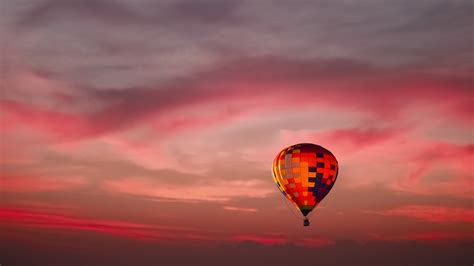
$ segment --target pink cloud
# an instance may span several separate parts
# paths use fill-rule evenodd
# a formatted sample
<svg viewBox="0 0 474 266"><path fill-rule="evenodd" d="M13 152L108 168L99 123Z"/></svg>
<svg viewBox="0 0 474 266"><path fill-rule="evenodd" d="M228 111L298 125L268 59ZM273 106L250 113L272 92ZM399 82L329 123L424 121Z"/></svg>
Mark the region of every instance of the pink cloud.
<svg viewBox="0 0 474 266"><path fill-rule="evenodd" d="M0 163L7 164L22 164L27 165L35 162L36 158L31 154L33 149L30 145L30 149L26 149L17 144L18 139L13 141L6 141L0 144L0 148L2 152L2 155L0 159ZM4 139L7 140L6 136Z"/></svg>
<svg viewBox="0 0 474 266"><path fill-rule="evenodd" d="M417 180L428 170L436 164L448 164L453 166L462 171L470 171L469 168L473 169L470 166L474 157L474 144L463 145L439 142L434 142L426 149L414 157L414 161L418 164L418 168L410 174L409 179L412 180Z"/></svg>
<svg viewBox="0 0 474 266"><path fill-rule="evenodd" d="M323 133L313 137L313 139L324 139L328 142L333 143L337 143L337 145L349 145L358 150L362 149L367 146L377 145L378 144L383 143L400 134L401 129L387 129L365 128L350 128L348 129L340 129L327 132L323 132Z"/></svg>
<svg viewBox="0 0 474 266"><path fill-rule="evenodd" d="M258 210L254 208L247 208L232 206L224 206L223 208L224 210L233 211L239 212L252 213L258 212Z"/></svg>
<svg viewBox="0 0 474 266"><path fill-rule="evenodd" d="M6 209L14 210L20 210L28 212L54 213L68 214L72 214L77 213L80 208L76 205L71 203L56 202L58 201L52 202L41 201L35 200L18 199L10 202L5 202L1 205Z"/></svg>
<svg viewBox="0 0 474 266"><path fill-rule="evenodd" d="M62 215L56 214L52 214L41 212L28 211L20 209L14 209L0 208L0 224L14 224L18 226L22 226L34 228L41 228L61 230L67 230L86 231L106 234L129 238L143 241L176 240L185 238L188 239L194 239L202 235L203 233L190 228L167 226L162 226L111 220L104 220Z"/></svg>
<svg viewBox="0 0 474 266"><path fill-rule="evenodd" d="M474 223L474 210L472 209L465 208L447 207L431 205L410 205L406 206L402 206L397 208L379 212L376 213L389 216L396 216L409 217L424 221L432 222L437 223L444 223L465 222Z"/></svg>
<svg viewBox="0 0 474 266"><path fill-rule="evenodd" d="M110 192L166 199L180 201L199 201L226 202L234 198L244 197L253 198L263 198L271 194L275 193L274 187L269 187L265 185L266 183L260 180L233 180L225 181L217 179L207 183L199 183L184 185L176 185L168 184L149 178L128 178L117 180L106 181L103 188Z"/></svg>
<svg viewBox="0 0 474 266"><path fill-rule="evenodd" d="M474 151L472 144L456 144L441 142L431 142L422 143L418 145L418 150L414 155L407 157L407 165L412 167L405 178L399 179L397 183L392 186L393 189L407 192L422 194L448 194L460 197L472 197L471 187L473 174L472 169L472 162ZM443 171L444 169L445 173L441 172L446 176L443 180L438 180L430 183L429 180L437 171ZM447 169L451 172L446 173Z"/></svg>
<svg viewBox="0 0 474 266"><path fill-rule="evenodd" d="M165 175L164 181L146 177L133 177L121 179L108 179L100 183L107 192L148 197L175 201L216 202L224 205L237 198L264 198L276 192L269 176L247 180L209 181L210 170L219 152L232 156L227 159L252 163L245 175L256 169L268 170L274 155L285 145L303 141L311 141L322 145L334 152L340 161L342 178L338 185L357 186L372 184L412 193L430 195L471 196L472 172L469 166L472 159L472 145L460 145L427 140L423 134L431 117L425 115L415 122L406 122L417 110L427 108L444 121L465 111L466 94L463 89L435 79L424 82L425 76L398 81L392 76L380 76L370 79L370 73L356 72L354 82L338 82L336 74L314 76L316 70L303 71L302 76L283 65L273 66L270 61L258 62L261 72L246 74L234 66L170 88L141 88L97 91L88 90L83 94L73 94L66 97L53 97L48 103L41 101L23 102L18 99L1 101L8 118L8 125L2 125L2 132L22 132L27 136L43 135L54 142L42 143L44 151L54 150L62 155L98 162L104 160L122 160L136 164L148 169L167 168L183 172L199 172L205 180L188 180L193 186L184 186L169 181ZM19 179L7 178L5 190L27 192L64 190L83 186L87 181L80 178L68 180L41 176L41 183L28 175ZM424 220L462 219L454 216L437 217L438 208L415 216L413 209L393 210L390 215L406 216ZM323 111L349 116L357 122L338 121L326 127L311 124L319 117L324 121L333 118ZM99 108L65 108L66 103L84 100L85 96L96 102ZM449 171L445 180L431 180L432 172L437 170L440 164ZM253 213L255 209L227 205L223 210ZM295 113L292 119L304 122L298 124L280 115ZM25 146L24 142L17 140L9 150ZM232 133L248 127L248 135ZM33 158L28 154L10 161ZM58 147L73 140L74 145ZM85 152L84 145L90 145L89 153ZM266 73L268 67L270 73L282 73L276 76ZM200 156L208 151L211 156Z"/></svg>
<svg viewBox="0 0 474 266"><path fill-rule="evenodd" d="M220 123L244 114L257 108L272 109L291 108L293 102L300 106L333 106L345 111L363 110L378 118L392 118L403 111L416 105L419 98L435 107L438 102L448 103L438 108L451 108L456 105L455 113L459 112L458 103L465 103L468 95L462 82L454 83L436 76L422 75L413 76L409 75L400 78L400 74L386 73L371 66L347 60L322 60L311 62L304 62L268 57L266 58L250 58L234 62L199 76L165 88L137 88L118 90L85 90L81 94L71 93L78 90L68 89L68 97L55 97L53 103L34 102L30 103L9 99L2 102L7 113L15 118L17 124L39 130L63 140L74 140L93 137L125 130L154 121L158 115L162 121L161 125L157 125L160 130L185 130L190 127L205 127L213 123ZM182 117L168 120L169 114L176 110L196 108L200 109L196 114L203 110L202 106L222 106L223 102L232 112L211 112L203 116L186 115ZM84 102L94 102L97 107L81 104L77 105L82 109L67 110L63 108L69 101ZM16 86L25 87L14 82L8 90L13 92ZM357 133L366 135L372 132L351 132L353 138ZM241 102L259 103L241 107ZM55 87L67 85L52 81ZM33 90L27 90L26 94L37 95ZM57 93L58 89L45 94ZM383 132L374 132L376 137ZM340 131L344 135L348 132Z"/></svg>
<svg viewBox="0 0 474 266"><path fill-rule="evenodd" d="M11 101L4 101L6 100L0 102L3 110L10 118L10 123L7 127L22 128L33 128L53 140L69 140L74 139L80 136L91 136L96 134L98 129L94 129L89 123L88 118L78 114L61 112L53 109Z"/></svg>
<svg viewBox="0 0 474 266"><path fill-rule="evenodd" d="M58 177L46 176L24 175L1 175L0 179L2 183L2 187L1 190L6 191L27 193L32 192L59 191L73 189L82 187L88 183L87 179L83 177L79 176L70 176Z"/></svg>
<svg viewBox="0 0 474 266"><path fill-rule="evenodd" d="M86 231L91 231L135 238L140 238L145 236L140 233L140 230L146 228L146 226L138 224L128 223L113 221L105 221L90 219L77 218L51 214L38 213L12 209L0 209L0 217L3 223L13 222L28 226L44 228L67 229Z"/></svg>
<svg viewBox="0 0 474 266"><path fill-rule="evenodd" d="M361 152L361 150L375 146L385 145L389 145L391 144L386 142L389 142L395 138L400 137L404 134L407 134L400 128L374 128L366 127L362 126L356 127L337 129L331 129L323 131L306 130L292 131L285 130L281 135L281 139L285 142L292 143L301 142L301 140L306 140L307 142L322 143L327 143L333 145L331 146L346 153Z"/></svg>
<svg viewBox="0 0 474 266"><path fill-rule="evenodd" d="M80 96L84 95L69 83L59 79L55 79L40 71L29 70L21 67L22 62L13 66L11 64L7 75L4 76L3 83L5 89L2 100L17 102L29 106L35 106L50 109L54 109L67 112L80 111L86 109L90 110L93 104Z"/></svg>
<svg viewBox="0 0 474 266"><path fill-rule="evenodd" d="M0 208L0 226L11 226L43 229L64 230L69 230L81 232L91 232L110 235L148 242L158 242L165 241L170 242L197 241L201 244L223 242L239 243L247 241L256 242L263 245L283 245L291 242L299 246L305 246L318 247L333 243L328 240L303 238L305 239L291 241L284 236L267 234L246 234L228 235L220 233L205 231L201 231L192 228L175 226L166 226L122 221L118 220L102 219L98 219L40 212L21 209L5 208Z"/></svg>
<svg viewBox="0 0 474 266"><path fill-rule="evenodd" d="M353 179L357 179L361 185L376 183L383 184L388 188L401 191L419 194L439 194L466 197L472 196L470 190L472 176L472 162L474 151L472 144L456 144L426 139L416 128L372 129L357 128L339 129L322 132L289 132L285 135L295 139L305 139L319 143L331 145L327 147L334 152L342 165L341 174L345 174L345 168L349 168ZM445 177L436 179L433 175L443 173Z"/></svg>

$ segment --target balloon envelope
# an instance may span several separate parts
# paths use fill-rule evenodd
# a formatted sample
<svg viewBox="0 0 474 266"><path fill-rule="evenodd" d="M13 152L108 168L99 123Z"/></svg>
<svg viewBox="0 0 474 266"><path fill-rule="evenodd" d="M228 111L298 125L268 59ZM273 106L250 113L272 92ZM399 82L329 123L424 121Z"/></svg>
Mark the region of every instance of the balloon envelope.
<svg viewBox="0 0 474 266"><path fill-rule="evenodd" d="M329 151L321 146L309 143L301 143L283 149L276 157L273 164L273 169L274 179L279 189L301 212L306 217L321 201L329 192L332 188L336 180L338 173L338 163L334 155Z"/></svg>

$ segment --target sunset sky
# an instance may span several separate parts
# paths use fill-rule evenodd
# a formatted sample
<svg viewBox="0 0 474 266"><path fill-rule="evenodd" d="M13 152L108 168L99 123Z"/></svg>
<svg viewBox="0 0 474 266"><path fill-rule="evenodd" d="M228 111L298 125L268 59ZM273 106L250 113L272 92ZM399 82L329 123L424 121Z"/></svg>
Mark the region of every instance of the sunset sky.
<svg viewBox="0 0 474 266"><path fill-rule="evenodd" d="M198 248L193 263L217 263L228 254L248 254L246 264L262 265L267 259L284 253L283 266L296 257L327 250L339 256L360 249L371 257L370 245L388 247L388 253L407 261L419 255L406 245L416 244L420 254L429 249L442 260L442 251L460 261L445 262L474 262L466 250L474 245L473 173L474 121L472 1L261 1L43 0L3 0L0 7L1 60L0 131L0 265L37 265L27 262L73 264L85 260L87 265L159 265L165 258L168 265L191 262L171 256ZM306 228L285 204L272 178L271 164L280 149L301 142L317 143L331 151L339 161L339 177L332 191L313 213L311 226Z"/></svg>

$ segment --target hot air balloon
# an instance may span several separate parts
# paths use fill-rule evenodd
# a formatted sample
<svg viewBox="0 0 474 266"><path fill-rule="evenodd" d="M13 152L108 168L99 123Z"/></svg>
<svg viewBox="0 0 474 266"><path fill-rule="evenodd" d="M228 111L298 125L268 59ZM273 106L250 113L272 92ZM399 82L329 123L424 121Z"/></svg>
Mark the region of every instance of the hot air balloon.
<svg viewBox="0 0 474 266"><path fill-rule="evenodd" d="M308 214L319 204L332 188L336 180L338 173L338 163L334 155L329 151L321 146L309 143L301 143L283 149L276 157L273 164L273 173L274 179L279 189L288 200L293 203L302 214L304 218L304 226L309 226Z"/></svg>

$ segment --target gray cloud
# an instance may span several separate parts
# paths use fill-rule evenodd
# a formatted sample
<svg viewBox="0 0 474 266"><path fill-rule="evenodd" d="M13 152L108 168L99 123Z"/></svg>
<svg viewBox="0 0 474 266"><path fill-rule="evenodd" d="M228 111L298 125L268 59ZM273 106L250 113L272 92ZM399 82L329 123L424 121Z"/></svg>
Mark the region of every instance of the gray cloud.
<svg viewBox="0 0 474 266"><path fill-rule="evenodd" d="M69 21L88 20L95 20L97 24L98 22L108 23L120 23L124 21L129 21L136 17L133 12L114 0L102 0L87 2L76 0L68 0L64 1L58 0L49 0L40 2L35 6L26 12L17 23L21 27L26 29L31 28L42 28L50 26L54 23L61 23Z"/></svg>
<svg viewBox="0 0 474 266"><path fill-rule="evenodd" d="M187 20L200 23L238 22L236 15L236 11L240 5L240 4L244 2L239 0L235 1L223 1L215 0L197 1L188 0L184 1L178 2L170 7L167 11L171 11L173 17L176 17L180 19L185 21Z"/></svg>
<svg viewBox="0 0 474 266"><path fill-rule="evenodd" d="M343 1L327 1L290 3L283 1L271 2L209 1L199 2L179 1L101 1L86 4L82 1L41 1L35 2L7 1L4 20L9 38L9 45L28 67L53 73L57 78L101 88L126 88L164 82L198 73L237 58L269 55L290 58L332 57L366 61L376 65L404 67L415 66L421 71L448 71L453 65L458 73L469 68L470 34L470 14L473 8L469 1L399 1L395 2L365 1L354 3Z"/></svg>

